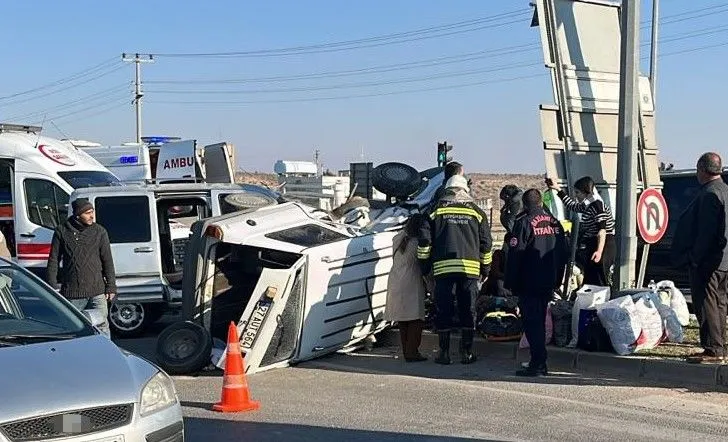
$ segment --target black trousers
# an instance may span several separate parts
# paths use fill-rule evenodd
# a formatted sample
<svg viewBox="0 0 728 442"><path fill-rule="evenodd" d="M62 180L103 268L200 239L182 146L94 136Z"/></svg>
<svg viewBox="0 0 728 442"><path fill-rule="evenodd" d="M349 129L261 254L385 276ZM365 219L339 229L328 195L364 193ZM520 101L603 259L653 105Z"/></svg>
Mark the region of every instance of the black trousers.
<svg viewBox="0 0 728 442"><path fill-rule="evenodd" d="M474 301L478 294L478 290L477 279L460 276L453 276L451 277L443 277L436 279L435 286L435 299L436 307L435 326L438 331L450 331L453 327L454 306L453 303L456 298L457 300L459 324L462 329L475 329L474 312Z"/></svg>
<svg viewBox="0 0 728 442"><path fill-rule="evenodd" d="M728 271L698 269L690 270L691 294L695 313L699 324L700 332L700 345L712 356L723 357L728 355L725 344L726 320L728 313Z"/></svg>
<svg viewBox="0 0 728 442"><path fill-rule="evenodd" d="M612 268L616 259L616 241L614 235L607 235L605 239L605 244L600 262L596 263L592 261L592 255L597 250L598 242L598 238L586 238L582 240L577 254L576 261L579 266L584 272L584 284L600 286L611 286L611 278Z"/></svg>
<svg viewBox="0 0 728 442"><path fill-rule="evenodd" d="M519 300L519 307L523 323L524 331L529 344L530 354L530 365L533 367L539 367L545 365L547 360L546 339L546 331L545 324L547 308L552 294L552 290L545 290L541 289L530 292L515 293Z"/></svg>

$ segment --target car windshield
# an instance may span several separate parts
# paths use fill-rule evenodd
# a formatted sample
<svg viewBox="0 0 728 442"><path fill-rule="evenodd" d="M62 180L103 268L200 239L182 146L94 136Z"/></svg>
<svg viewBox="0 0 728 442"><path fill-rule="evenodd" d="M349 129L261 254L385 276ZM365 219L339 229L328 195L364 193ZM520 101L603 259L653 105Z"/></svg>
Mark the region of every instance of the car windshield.
<svg viewBox="0 0 728 442"><path fill-rule="evenodd" d="M114 175L109 172L103 171L65 171L63 172L58 172L59 176L75 189L89 187L99 187L121 185L121 183Z"/></svg>
<svg viewBox="0 0 728 442"><path fill-rule="evenodd" d="M46 340L65 339L91 335L95 333L92 327L84 320L82 315L64 302L57 294L39 282L25 270L11 267L0 267L0 348L9 345L17 345Z"/></svg>

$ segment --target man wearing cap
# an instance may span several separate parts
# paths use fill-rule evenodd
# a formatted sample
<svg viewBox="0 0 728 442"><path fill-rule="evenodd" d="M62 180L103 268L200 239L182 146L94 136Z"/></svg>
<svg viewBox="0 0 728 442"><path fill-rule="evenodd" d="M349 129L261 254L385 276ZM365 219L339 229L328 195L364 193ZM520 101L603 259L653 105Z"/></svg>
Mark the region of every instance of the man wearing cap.
<svg viewBox="0 0 728 442"><path fill-rule="evenodd" d="M98 328L109 337L110 333L108 322L108 302L112 300L116 293L115 272L109 239L106 229L95 222L95 209L88 199L81 198L73 201L72 205L73 215L61 225L57 227L53 237L47 268L48 283L58 291L80 310L95 309L107 320ZM59 264L63 265L59 272Z"/></svg>
<svg viewBox="0 0 728 442"><path fill-rule="evenodd" d="M435 298L436 308L435 325L439 336L440 354L434 361L439 364L450 364L450 336L453 325L453 300L457 299L459 323L461 330L460 356L462 364L469 364L475 361L476 357L472 349L475 328L473 306L478 293L478 280L487 275L492 261L492 240L489 223L483 210L478 207L470 195L466 178L461 175L454 175L447 180L444 193L429 215L427 221L422 223L418 247L418 258L423 268L423 274L428 274L431 268L435 281Z"/></svg>

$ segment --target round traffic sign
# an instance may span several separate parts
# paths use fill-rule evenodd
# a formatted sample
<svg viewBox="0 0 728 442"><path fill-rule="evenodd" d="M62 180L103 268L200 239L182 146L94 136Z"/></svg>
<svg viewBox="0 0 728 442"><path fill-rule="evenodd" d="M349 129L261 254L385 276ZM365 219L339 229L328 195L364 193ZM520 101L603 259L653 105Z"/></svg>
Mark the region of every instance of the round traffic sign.
<svg viewBox="0 0 728 442"><path fill-rule="evenodd" d="M647 188L640 195L637 206L637 217L639 233L646 243L651 244L658 242L663 236L667 229L669 218L667 204L662 194L656 188Z"/></svg>

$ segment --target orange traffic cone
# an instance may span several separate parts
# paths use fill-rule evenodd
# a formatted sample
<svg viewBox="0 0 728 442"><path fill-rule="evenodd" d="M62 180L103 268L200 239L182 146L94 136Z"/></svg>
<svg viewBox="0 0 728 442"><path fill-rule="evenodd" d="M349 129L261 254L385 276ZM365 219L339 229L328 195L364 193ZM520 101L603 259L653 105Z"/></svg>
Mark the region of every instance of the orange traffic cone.
<svg viewBox="0 0 728 442"><path fill-rule="evenodd" d="M213 410L221 412L238 412L251 411L259 409L260 403L250 399L250 394L245 374L244 364L244 360L241 353L237 331L235 324L231 322L228 334L228 340L222 391L221 396L221 401L213 406Z"/></svg>

